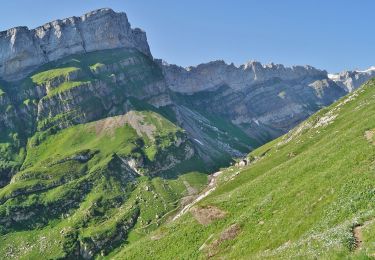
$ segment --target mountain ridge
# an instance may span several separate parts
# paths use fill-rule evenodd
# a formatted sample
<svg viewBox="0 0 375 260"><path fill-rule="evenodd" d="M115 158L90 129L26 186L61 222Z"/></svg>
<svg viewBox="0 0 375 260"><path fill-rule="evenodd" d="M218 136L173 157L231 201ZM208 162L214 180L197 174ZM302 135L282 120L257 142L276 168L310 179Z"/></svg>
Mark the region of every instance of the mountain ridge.
<svg viewBox="0 0 375 260"><path fill-rule="evenodd" d="M310 65L298 65L286 66L282 64L268 63L264 64L260 62L252 60L237 66L232 63L228 63L223 60L216 60L198 64L199 65L183 67L175 64L169 64L168 62L161 59L155 59L165 70L167 75L169 70L174 70L189 74L200 73L201 71L214 68L219 69L225 67L226 70L239 71L243 71L251 75L245 75L253 81L264 81L275 77L283 79L295 79L301 77L307 77L309 76L332 80L347 92L351 92L375 75L375 67L373 66L365 70L348 70L337 73L330 73L325 70L319 69ZM171 79L171 89L178 92L193 93L194 91L189 91L188 89L180 88L176 88ZM196 90L197 91L209 89L211 86L204 86L206 87ZM261 74L257 78L257 72ZM248 82L248 86L252 84L252 82ZM351 80L352 83L346 82Z"/></svg>
<svg viewBox="0 0 375 260"><path fill-rule="evenodd" d="M11 69L6 69L7 65L0 66L0 78L13 81L21 79L41 65L48 62L63 58L69 55L84 52L125 47L131 47L139 49L143 53L152 57L145 32L138 28L131 29L126 13L122 12L116 12L109 8L101 8L82 15L59 19L46 23L33 29L23 26L14 27L0 32L0 49L3 54L0 61L5 64L17 58L17 52L28 52L27 46L16 46L18 42L23 40L16 39L24 37L31 39L34 45L37 53L41 51L43 57L35 57L39 60L34 64L27 64L32 67L26 69L22 73L22 66L18 68L21 72L19 76L14 77L16 72ZM228 64L222 60L218 60L199 64L195 66L182 67L159 60L158 63L162 63L166 65L180 68L190 71L215 64L218 65L225 65L245 70L251 67L253 71L261 68L268 69L272 72L275 68L281 71L282 75L289 74L291 70L297 73L306 72L327 74L327 77L341 83L344 74L363 74L374 71L373 67L363 71L353 70L332 74L309 65L299 65L287 66L271 63L265 64L255 61L250 61L235 67L233 63ZM95 22L98 26L107 26L99 29L103 31L108 30L120 33L117 39L111 39L119 41L111 45L105 46L108 39L115 38L114 33L111 35L107 33L107 38L101 37L96 41L104 45L93 46L82 34L81 23ZM58 38L64 38L66 34L70 33L68 29L72 29L78 31L78 35L73 35L68 46L64 46L64 42ZM67 48L74 49L67 52L59 53L53 45L57 45L58 48ZM344 83L350 92L364 82L348 86ZM117 21L106 25L106 18L110 18ZM15 53L13 57L6 57L10 56L8 48ZM21 34L30 34L33 36L25 36ZM121 37L128 38L125 42ZM92 40L91 36L86 38ZM103 17L105 21L100 21ZM40 42L35 43L35 39ZM73 28L65 28L71 26ZM45 37L49 38L46 41Z"/></svg>
<svg viewBox="0 0 375 260"><path fill-rule="evenodd" d="M100 50L124 47L132 47L138 49L145 54L151 56L145 32L137 28L132 30L125 13L117 13L107 7L90 12L79 17L72 17L50 22L31 30L26 27L15 27L0 33L0 71L0 75L3 79L13 81L21 79L41 65L74 54Z"/></svg>

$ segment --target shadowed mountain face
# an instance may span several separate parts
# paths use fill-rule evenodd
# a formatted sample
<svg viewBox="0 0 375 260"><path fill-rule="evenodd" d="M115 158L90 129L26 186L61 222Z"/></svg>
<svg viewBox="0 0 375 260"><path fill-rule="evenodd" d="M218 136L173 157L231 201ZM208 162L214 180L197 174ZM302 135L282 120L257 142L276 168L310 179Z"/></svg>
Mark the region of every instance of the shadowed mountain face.
<svg viewBox="0 0 375 260"><path fill-rule="evenodd" d="M52 258L67 257L91 258L109 253L125 243L134 240L155 229L172 215L182 197L196 195L207 182L207 173L226 165L257 147L285 133L322 107L329 105L373 76L374 69L332 75L309 66L286 67L273 64L268 65L252 62L239 67L218 61L187 68L183 68L152 59L145 33L138 29L131 29L125 13L116 13L109 9L101 9L81 16L54 21L32 30L22 27L14 28L0 33L0 234L8 234L0 247L0 253L8 258L34 258L44 254ZM40 246L44 238L51 246L47 249Z"/></svg>

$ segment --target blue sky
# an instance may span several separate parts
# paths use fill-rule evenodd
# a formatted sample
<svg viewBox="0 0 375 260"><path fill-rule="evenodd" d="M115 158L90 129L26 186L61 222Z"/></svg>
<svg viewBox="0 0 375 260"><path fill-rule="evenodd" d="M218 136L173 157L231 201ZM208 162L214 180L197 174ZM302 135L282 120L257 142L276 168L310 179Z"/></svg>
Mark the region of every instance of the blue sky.
<svg viewBox="0 0 375 260"><path fill-rule="evenodd" d="M10 0L1 2L0 15L0 31L14 26L25 25L32 28L54 19L80 15L88 11L102 7L109 7L117 11L126 12L133 27L139 27L146 31L154 58L162 58L168 62L186 66L218 59L241 64L249 60L257 60L265 63L274 62L288 65L309 64L333 72L349 69L363 69L375 64L375 36L374 23L375 1L371 0L208 0L104 0L66 0L62 1L34 0Z"/></svg>

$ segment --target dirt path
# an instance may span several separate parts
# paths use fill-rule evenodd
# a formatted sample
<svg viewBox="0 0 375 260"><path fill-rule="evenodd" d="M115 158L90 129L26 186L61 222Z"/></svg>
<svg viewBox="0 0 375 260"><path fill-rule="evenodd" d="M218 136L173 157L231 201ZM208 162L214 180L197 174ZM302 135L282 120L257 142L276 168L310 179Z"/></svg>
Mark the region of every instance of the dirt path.
<svg viewBox="0 0 375 260"><path fill-rule="evenodd" d="M207 187L191 202L186 205L173 217L172 221L174 221L176 220L190 210L196 203L200 201L206 197L216 189L217 180L218 176L223 172L219 171L217 172L216 172L210 176L210 181Z"/></svg>
<svg viewBox="0 0 375 260"><path fill-rule="evenodd" d="M360 250L362 246L363 239L362 234L362 227L363 227L361 224L360 226L356 226L353 230L353 235L355 239L355 250Z"/></svg>
<svg viewBox="0 0 375 260"><path fill-rule="evenodd" d="M354 227L353 231L353 235L355 239L355 250L360 250L362 248L363 240L362 229L367 226L371 224L375 221L375 219L374 219L366 221L362 224L355 227Z"/></svg>
<svg viewBox="0 0 375 260"><path fill-rule="evenodd" d="M196 195L197 194L197 190L189 184L190 183L184 180L183 183L185 186L187 190L188 194L188 196Z"/></svg>

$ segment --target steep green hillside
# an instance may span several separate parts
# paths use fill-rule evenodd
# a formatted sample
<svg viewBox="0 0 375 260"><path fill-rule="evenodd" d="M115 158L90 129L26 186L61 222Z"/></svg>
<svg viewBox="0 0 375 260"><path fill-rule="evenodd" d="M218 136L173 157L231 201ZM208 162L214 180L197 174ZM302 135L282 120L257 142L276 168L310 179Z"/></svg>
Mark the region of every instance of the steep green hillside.
<svg viewBox="0 0 375 260"><path fill-rule="evenodd" d="M160 115L150 111L140 112L131 111L123 115L71 127L53 134L38 131L28 142L26 158L20 171L12 177L11 182L0 190L0 230L1 234L0 254L6 258L34 259L39 258L83 257L90 258L98 254L106 254L124 242L132 230L132 235L128 238L137 239L164 222L167 216L172 213L181 197L198 192L208 180L204 173L183 171L181 162L194 164L199 168L200 161L196 155L184 131ZM163 178L155 176L169 171L174 173L173 178Z"/></svg>
<svg viewBox="0 0 375 260"><path fill-rule="evenodd" d="M285 135L257 149L249 155L250 165L243 167L235 166L224 170L213 183L215 190L175 221L170 221L148 236L128 245L124 245L120 251L111 255L115 259L189 259L213 257L219 259L321 259L368 259L375 256L375 99L375 79L361 88L327 108L322 110Z"/></svg>

